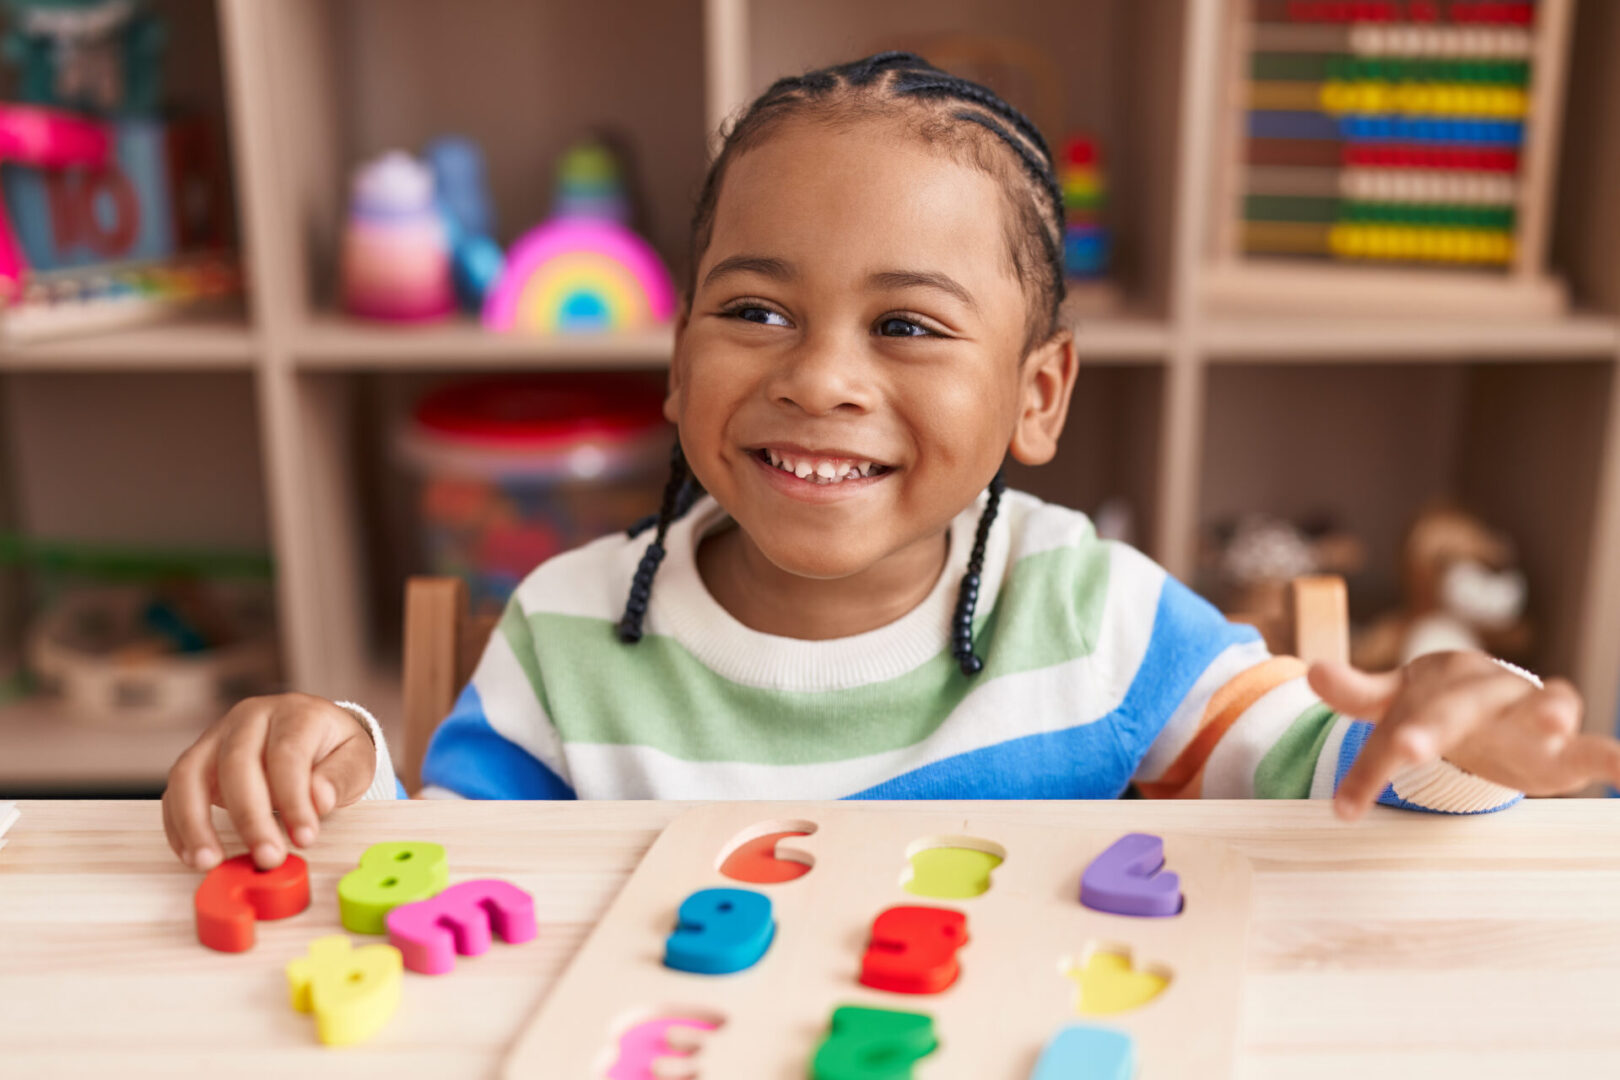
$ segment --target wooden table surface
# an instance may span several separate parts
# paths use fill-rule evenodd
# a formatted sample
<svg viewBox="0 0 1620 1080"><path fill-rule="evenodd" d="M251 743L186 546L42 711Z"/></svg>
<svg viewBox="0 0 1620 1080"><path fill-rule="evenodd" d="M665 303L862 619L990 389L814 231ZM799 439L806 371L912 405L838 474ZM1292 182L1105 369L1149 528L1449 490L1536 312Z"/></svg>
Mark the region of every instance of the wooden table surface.
<svg viewBox="0 0 1620 1080"><path fill-rule="evenodd" d="M235 956L208 951L194 937L192 894L200 877L175 860L164 841L157 802L27 801L0 857L0 1077L193 1076L208 1070L235 1077L487 1076L660 830L685 804L412 802L350 806L329 820L309 859L315 896L310 911L291 920L259 924L257 948ZM1378 808L1362 824L1342 826L1324 804L1300 802L1172 802L872 804L973 816L1206 836L1229 842L1251 859L1256 868L1239 1076L1269 1080L1389 1076L1494 1078L1620 1076L1620 800L1535 800L1495 815L1456 819ZM383 840L432 840L448 847L453 879L504 876L535 895L539 940L461 962L453 976L412 980L393 1022L364 1047L328 1050L315 1043L312 1019L289 1009L282 967L319 934L340 932L334 886L368 845Z"/></svg>

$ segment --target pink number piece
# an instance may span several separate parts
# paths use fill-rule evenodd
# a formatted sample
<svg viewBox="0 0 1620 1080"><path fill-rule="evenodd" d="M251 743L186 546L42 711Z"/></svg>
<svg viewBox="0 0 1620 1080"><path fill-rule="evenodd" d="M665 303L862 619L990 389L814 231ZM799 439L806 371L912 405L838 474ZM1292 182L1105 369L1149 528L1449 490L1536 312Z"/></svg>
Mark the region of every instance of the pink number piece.
<svg viewBox="0 0 1620 1080"><path fill-rule="evenodd" d="M672 1076L687 1075L682 1073L671 1073L666 1065L663 1073L653 1071L655 1064L664 1059L689 1057L696 1052L699 1032L712 1032L718 1027L718 1023L693 1018L677 1017L649 1020L631 1027L619 1038L617 1059L606 1074L607 1080L668 1080ZM679 1042L671 1037L672 1032L680 1028L690 1029L689 1033L678 1036Z"/></svg>
<svg viewBox="0 0 1620 1080"><path fill-rule="evenodd" d="M532 897L522 889L499 879L481 879L454 884L431 899L398 906L389 913L386 920L390 943L400 950L406 968L424 974L446 974L454 969L456 955L480 955L490 947L493 932L512 945L532 940L537 934Z"/></svg>
<svg viewBox="0 0 1620 1080"><path fill-rule="evenodd" d="M73 165L100 167L107 162L111 142L106 126L68 112L38 107L0 104L0 160L42 168L61 168ZM13 289L24 268L24 261L4 208L0 204L0 298Z"/></svg>

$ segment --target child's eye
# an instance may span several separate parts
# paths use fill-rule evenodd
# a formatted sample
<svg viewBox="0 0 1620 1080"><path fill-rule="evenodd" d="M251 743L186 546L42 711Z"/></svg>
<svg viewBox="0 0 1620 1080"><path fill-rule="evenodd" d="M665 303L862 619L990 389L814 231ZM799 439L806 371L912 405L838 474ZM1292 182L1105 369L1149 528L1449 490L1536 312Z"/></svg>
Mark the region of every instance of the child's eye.
<svg viewBox="0 0 1620 1080"><path fill-rule="evenodd" d="M881 336L902 337L940 336L933 331L910 318L898 316L887 316L879 321L879 332ZM897 326L902 328L897 332L891 334L890 329Z"/></svg>
<svg viewBox="0 0 1620 1080"><path fill-rule="evenodd" d="M741 304L723 310L719 313L724 317L733 318L754 323L760 325L788 325L785 317L779 313L767 308L752 304ZM782 319L781 323L773 324L768 321L773 316Z"/></svg>

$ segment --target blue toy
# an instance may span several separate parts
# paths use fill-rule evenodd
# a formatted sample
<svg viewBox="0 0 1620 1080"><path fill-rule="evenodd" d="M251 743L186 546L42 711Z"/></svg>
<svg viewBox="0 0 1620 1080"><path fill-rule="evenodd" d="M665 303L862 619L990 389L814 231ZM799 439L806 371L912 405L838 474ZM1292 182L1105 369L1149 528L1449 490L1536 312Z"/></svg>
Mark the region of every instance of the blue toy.
<svg viewBox="0 0 1620 1080"><path fill-rule="evenodd" d="M714 888L696 891L679 906L677 918L678 925L667 940L664 962L667 967L692 973L714 975L734 973L751 967L761 959L773 940L775 927L771 900L764 895L750 890Z"/></svg>
<svg viewBox="0 0 1620 1080"><path fill-rule="evenodd" d="M504 269L504 256L493 237L495 232L494 214L488 190L484 158L476 143L460 136L442 136L429 144L423 152L435 180L435 195L448 230L454 282L458 301L465 310L480 311L486 294Z"/></svg>
<svg viewBox="0 0 1620 1080"><path fill-rule="evenodd" d="M1115 1030L1077 1024L1063 1028L1048 1043L1037 1064L1032 1080L1131 1080L1136 1070L1134 1043L1128 1034Z"/></svg>

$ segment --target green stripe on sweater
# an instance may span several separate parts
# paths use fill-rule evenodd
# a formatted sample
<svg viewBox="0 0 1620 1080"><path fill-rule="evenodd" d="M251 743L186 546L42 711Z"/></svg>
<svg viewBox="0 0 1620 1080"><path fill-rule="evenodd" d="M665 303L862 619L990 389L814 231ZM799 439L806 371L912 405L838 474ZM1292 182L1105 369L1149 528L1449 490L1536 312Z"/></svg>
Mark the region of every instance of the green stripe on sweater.
<svg viewBox="0 0 1620 1080"><path fill-rule="evenodd" d="M1319 702L1308 707L1291 725L1259 762L1254 775L1254 795L1260 798L1305 798L1309 796L1317 761L1338 716L1331 708Z"/></svg>

